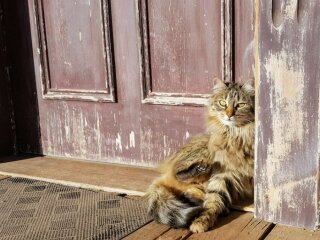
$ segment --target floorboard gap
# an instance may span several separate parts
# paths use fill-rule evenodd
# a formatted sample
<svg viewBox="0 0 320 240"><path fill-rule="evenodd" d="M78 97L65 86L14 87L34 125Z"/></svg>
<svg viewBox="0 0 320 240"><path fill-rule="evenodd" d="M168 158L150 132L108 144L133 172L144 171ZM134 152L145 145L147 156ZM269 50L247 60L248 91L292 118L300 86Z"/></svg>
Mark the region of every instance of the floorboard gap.
<svg viewBox="0 0 320 240"><path fill-rule="evenodd" d="M269 226L266 230L258 240L264 240L274 228L274 227L277 225L273 223L270 225Z"/></svg>

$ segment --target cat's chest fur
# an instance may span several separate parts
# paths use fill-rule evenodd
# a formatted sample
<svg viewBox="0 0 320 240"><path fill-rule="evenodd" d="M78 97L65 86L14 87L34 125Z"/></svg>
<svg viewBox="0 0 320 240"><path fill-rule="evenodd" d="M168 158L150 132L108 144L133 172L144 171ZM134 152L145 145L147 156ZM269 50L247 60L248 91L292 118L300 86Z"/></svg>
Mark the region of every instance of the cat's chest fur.
<svg viewBox="0 0 320 240"><path fill-rule="evenodd" d="M222 167L225 171L232 171L237 172L244 176L252 177L254 169L254 123L242 128L220 128L212 129L208 147L213 157L213 162L219 162Z"/></svg>

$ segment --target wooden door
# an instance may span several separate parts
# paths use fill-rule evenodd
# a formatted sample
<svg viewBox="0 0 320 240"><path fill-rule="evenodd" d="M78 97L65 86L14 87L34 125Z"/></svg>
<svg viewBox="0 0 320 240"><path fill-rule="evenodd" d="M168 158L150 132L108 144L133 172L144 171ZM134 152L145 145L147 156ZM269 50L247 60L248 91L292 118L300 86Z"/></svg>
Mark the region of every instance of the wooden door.
<svg viewBox="0 0 320 240"><path fill-rule="evenodd" d="M258 90L258 109L257 146L255 192L255 213L257 217L265 220L314 229L319 227L319 209L320 205L319 178L319 81L320 75L318 67L320 63L319 44L319 26L320 18L318 1L262 1L256 1L257 16L256 29L256 41L259 47L257 62Z"/></svg>
<svg viewBox="0 0 320 240"><path fill-rule="evenodd" d="M42 153L46 155L150 166L154 166L162 159L171 153L191 136L205 131L204 106L211 91L211 79L216 76L230 81L231 47L227 36L231 33L229 1L193 0L118 0L114 1L102 0L47 0L29 0L29 8L38 98L42 149Z"/></svg>

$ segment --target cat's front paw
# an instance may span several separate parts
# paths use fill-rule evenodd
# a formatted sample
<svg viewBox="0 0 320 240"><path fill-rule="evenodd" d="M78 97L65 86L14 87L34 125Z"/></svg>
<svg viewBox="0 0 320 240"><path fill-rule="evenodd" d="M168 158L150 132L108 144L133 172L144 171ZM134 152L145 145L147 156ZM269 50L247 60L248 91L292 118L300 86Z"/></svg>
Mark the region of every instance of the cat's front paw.
<svg viewBox="0 0 320 240"><path fill-rule="evenodd" d="M201 219L195 219L197 220L193 221L189 228L191 232L196 233L202 233L208 231L209 227L209 224L207 222L203 221L199 220Z"/></svg>

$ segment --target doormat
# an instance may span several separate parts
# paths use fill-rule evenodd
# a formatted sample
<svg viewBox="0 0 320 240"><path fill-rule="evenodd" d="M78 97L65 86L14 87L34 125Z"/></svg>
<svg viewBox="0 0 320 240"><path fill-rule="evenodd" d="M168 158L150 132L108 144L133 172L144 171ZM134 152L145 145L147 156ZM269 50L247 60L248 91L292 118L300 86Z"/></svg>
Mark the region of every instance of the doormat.
<svg viewBox="0 0 320 240"><path fill-rule="evenodd" d="M147 214L145 204L138 198L130 198L123 194L109 193L98 191L94 191L22 178L7 178L0 181L0 240L14 240L18 239L35 240L59 239L63 240L84 239L98 240L111 239L120 239L152 220Z"/></svg>

